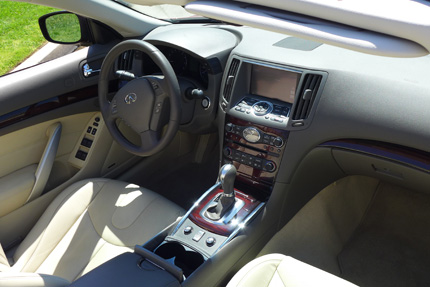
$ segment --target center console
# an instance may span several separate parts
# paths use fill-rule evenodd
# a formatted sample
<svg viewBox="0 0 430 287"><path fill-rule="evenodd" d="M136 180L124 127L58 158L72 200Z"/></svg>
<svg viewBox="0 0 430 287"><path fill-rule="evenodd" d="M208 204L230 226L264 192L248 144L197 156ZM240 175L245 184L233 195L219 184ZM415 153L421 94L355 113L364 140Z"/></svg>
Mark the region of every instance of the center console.
<svg viewBox="0 0 430 287"><path fill-rule="evenodd" d="M288 140L290 131L287 127L293 112L293 107L303 71L251 60L234 57L231 62L222 98L221 107L226 111L223 139L223 163L231 163L235 165L238 171L238 184L244 189L255 190L264 199L270 196Z"/></svg>
<svg viewBox="0 0 430 287"><path fill-rule="evenodd" d="M217 183L203 194L200 198L178 223L163 231L142 246L136 246L134 253L124 253L107 262L75 281L70 286L76 287L99 286L141 286L143 281L148 286L180 286L189 276L235 237L261 209L265 203L244 192L237 190L234 185L237 172L233 165L228 164L221 167Z"/></svg>

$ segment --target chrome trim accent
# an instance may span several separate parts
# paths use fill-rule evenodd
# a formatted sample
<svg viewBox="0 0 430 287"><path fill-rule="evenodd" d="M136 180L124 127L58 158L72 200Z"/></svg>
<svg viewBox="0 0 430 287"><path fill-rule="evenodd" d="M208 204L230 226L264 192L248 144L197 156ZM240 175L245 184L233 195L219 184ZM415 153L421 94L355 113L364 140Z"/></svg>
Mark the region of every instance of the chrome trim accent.
<svg viewBox="0 0 430 287"><path fill-rule="evenodd" d="M273 111L273 104L271 102L265 101L259 101L252 106L253 113L257 116L263 116L269 114ZM257 110L256 107L258 104L262 104L260 103L264 103L268 105L269 106L267 110L261 111Z"/></svg>
<svg viewBox="0 0 430 287"><path fill-rule="evenodd" d="M101 70L100 69L96 70L91 69L88 63L84 65L83 64L82 70L83 68L83 74L85 78L87 78L94 74L96 74L100 73Z"/></svg>
<svg viewBox="0 0 430 287"><path fill-rule="evenodd" d="M260 211L265 204L265 202L261 202L245 219L243 222L238 224L238 226L223 243L218 247L213 254L215 254L223 247L233 239L239 232L242 228L246 227L247 223Z"/></svg>
<svg viewBox="0 0 430 287"><path fill-rule="evenodd" d="M260 132L257 128L253 127L247 127L243 129L242 134L245 139L249 142L253 143L257 143L261 138L261 136ZM250 138L251 135L251 137L255 136L256 138L254 139Z"/></svg>
<svg viewBox="0 0 430 287"><path fill-rule="evenodd" d="M208 110L209 109L211 105L211 101L210 98L206 97L203 99L202 100L201 106L202 106L204 110ZM206 107L203 105L203 100L207 100L208 104Z"/></svg>
<svg viewBox="0 0 430 287"><path fill-rule="evenodd" d="M234 168L235 167L231 164L226 164L222 166L219 172L218 179L219 182L223 182L225 177L225 176L230 169Z"/></svg>
<svg viewBox="0 0 430 287"><path fill-rule="evenodd" d="M182 218L175 228L171 234L171 236L175 235L178 230L188 217L193 211L196 207L198 207L201 201L214 190L220 187L222 183L218 182L217 183L207 190L193 205Z"/></svg>
<svg viewBox="0 0 430 287"><path fill-rule="evenodd" d="M130 104L136 102L137 98L137 95L134 93L130 93L126 95L124 99L125 103L129 105Z"/></svg>
<svg viewBox="0 0 430 287"><path fill-rule="evenodd" d="M200 216L206 221L212 224L217 225L225 225L229 223L245 204L246 203L242 200L237 198L236 199L235 203L232 209L226 213L223 217L216 221L210 219L205 216L205 212L209 207L211 205L215 203L217 198L219 198L219 196L215 196L212 200L208 202L205 206L200 212Z"/></svg>
<svg viewBox="0 0 430 287"><path fill-rule="evenodd" d="M230 197L228 198L233 197L235 197L235 192L233 189L233 193L229 194L225 193L223 193L225 197Z"/></svg>

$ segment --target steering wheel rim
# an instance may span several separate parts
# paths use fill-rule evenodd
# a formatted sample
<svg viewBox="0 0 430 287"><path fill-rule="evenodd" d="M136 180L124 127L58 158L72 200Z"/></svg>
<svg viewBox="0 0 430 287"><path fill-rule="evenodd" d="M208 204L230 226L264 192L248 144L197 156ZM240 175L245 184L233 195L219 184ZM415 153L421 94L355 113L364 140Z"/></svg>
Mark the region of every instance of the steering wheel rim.
<svg viewBox="0 0 430 287"><path fill-rule="evenodd" d="M110 50L103 62L99 78L98 89L98 95L101 112L106 125L114 140L129 152L139 156L150 156L164 149L173 139L178 129L181 115L180 100L180 87L174 71L167 59L161 51L151 44L142 40L127 40L118 44ZM123 53L129 50L137 50L148 55L161 70L164 76L164 80L153 77L145 77L136 79L129 82L116 93L112 101L108 101L108 95L109 77L116 59ZM134 130L138 133L141 139L141 143L139 146L132 143L121 133L116 124L117 118L120 118ZM158 108L162 108L166 105L165 100L168 100L170 112L167 128L161 137L158 136L161 132L160 128L153 128L157 125L156 120ZM130 120L130 115L128 110L138 111L135 102L141 106L142 110L137 117L140 118L145 117L144 123L136 123L134 119ZM152 114L142 115L145 111ZM151 90L153 94L149 95ZM128 122L124 118L128 118ZM135 89L144 90L139 91Z"/></svg>

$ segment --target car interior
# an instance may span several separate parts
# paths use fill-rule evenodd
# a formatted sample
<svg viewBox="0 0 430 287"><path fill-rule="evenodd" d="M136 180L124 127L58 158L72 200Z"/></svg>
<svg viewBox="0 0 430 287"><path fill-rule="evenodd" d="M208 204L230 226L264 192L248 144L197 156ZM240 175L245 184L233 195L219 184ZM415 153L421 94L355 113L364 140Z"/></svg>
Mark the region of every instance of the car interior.
<svg viewBox="0 0 430 287"><path fill-rule="evenodd" d="M0 77L0 282L0 286L229 286L430 286L430 130L430 83L427 72L430 65L429 16L430 2L424 0L363 2L294 0L283 1L165 0L84 0L66 1L36 0L27 2L61 9L38 19L42 35L52 43L78 46L75 52Z"/></svg>

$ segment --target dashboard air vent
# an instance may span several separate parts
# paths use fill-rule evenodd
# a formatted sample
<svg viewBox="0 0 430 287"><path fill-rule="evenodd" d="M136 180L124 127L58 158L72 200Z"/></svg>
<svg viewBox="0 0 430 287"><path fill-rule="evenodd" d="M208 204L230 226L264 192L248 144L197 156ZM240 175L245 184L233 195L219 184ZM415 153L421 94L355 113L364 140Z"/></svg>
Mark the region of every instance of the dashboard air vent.
<svg viewBox="0 0 430 287"><path fill-rule="evenodd" d="M235 58L234 58L231 63L230 66L225 83L223 94L224 99L228 102L229 102L231 97L234 81L239 67L240 62L241 61Z"/></svg>
<svg viewBox="0 0 430 287"><path fill-rule="evenodd" d="M127 71L132 70L133 61L134 55L134 50L130 50L121 54L118 60L118 69Z"/></svg>
<svg viewBox="0 0 430 287"><path fill-rule="evenodd" d="M322 79L322 75L310 74L306 74L299 95L299 99L297 100L295 108L293 112L293 120L300 120L307 119L310 113L311 109L316 97Z"/></svg>

